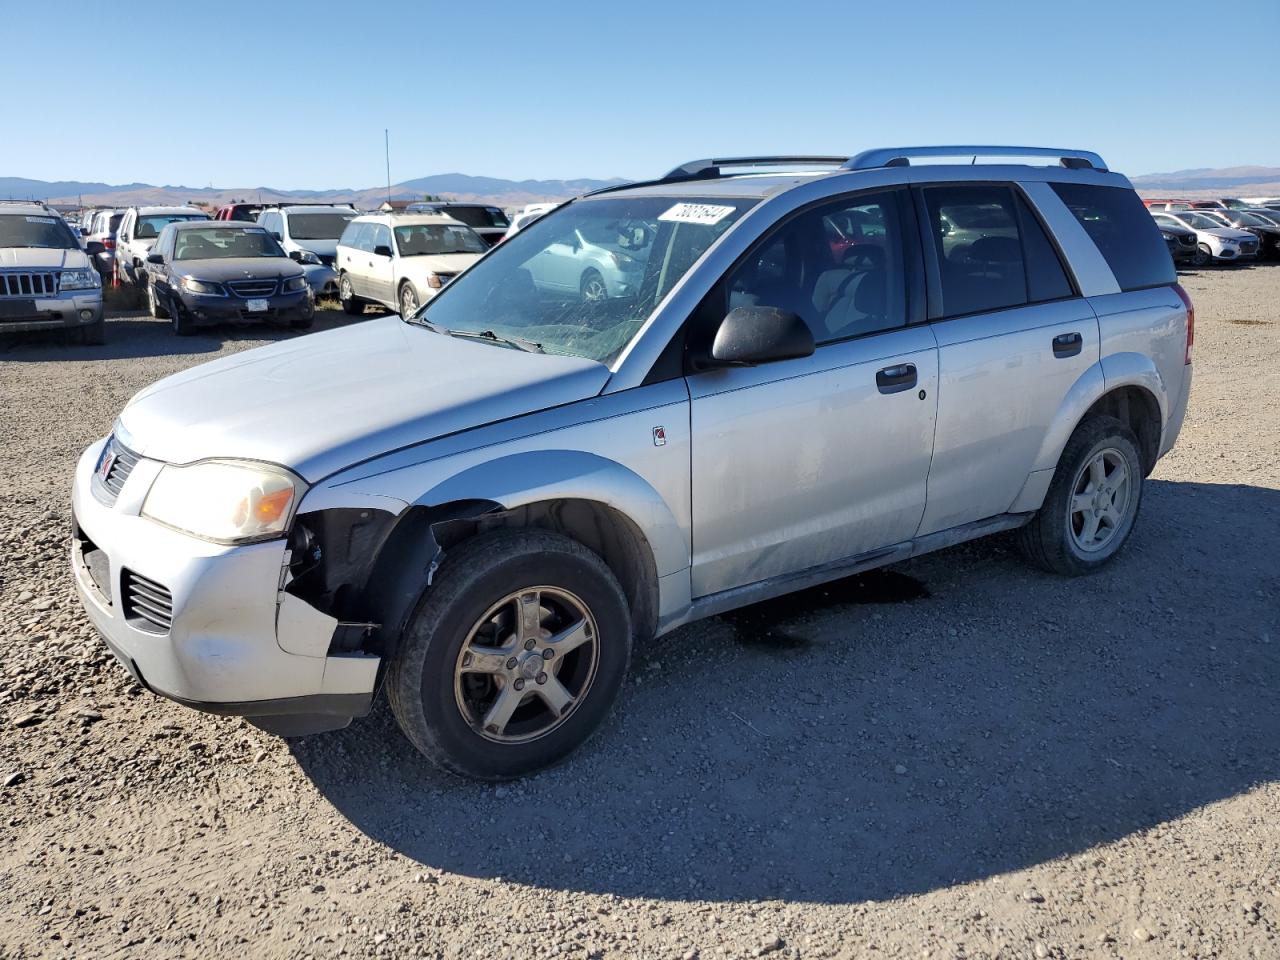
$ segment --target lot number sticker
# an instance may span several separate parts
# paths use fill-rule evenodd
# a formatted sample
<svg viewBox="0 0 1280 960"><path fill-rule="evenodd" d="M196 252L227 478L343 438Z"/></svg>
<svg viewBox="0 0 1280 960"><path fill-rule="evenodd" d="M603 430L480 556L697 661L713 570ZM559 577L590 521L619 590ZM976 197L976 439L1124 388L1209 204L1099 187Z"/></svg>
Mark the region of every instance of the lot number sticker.
<svg viewBox="0 0 1280 960"><path fill-rule="evenodd" d="M692 203L677 203L656 218L661 221L709 225L716 224L726 216L734 212L734 207L728 206Z"/></svg>

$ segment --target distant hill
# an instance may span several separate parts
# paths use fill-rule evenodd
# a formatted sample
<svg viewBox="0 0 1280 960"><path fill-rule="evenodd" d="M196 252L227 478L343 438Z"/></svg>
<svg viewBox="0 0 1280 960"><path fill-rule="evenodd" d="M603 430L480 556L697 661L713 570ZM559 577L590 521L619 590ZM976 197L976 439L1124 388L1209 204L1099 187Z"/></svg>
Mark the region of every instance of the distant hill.
<svg viewBox="0 0 1280 960"><path fill-rule="evenodd" d="M352 203L361 208L372 209L387 198L387 187L345 188L326 190L291 190L267 187L201 188L173 185L158 186L140 183L113 185L97 182L62 181L52 182L16 177L0 177L0 199L39 199L62 204L110 205L203 203L216 205L237 200L272 202L299 201ZM426 194L513 208L531 202L562 200L623 181L586 179L566 180L511 180L454 173L447 173L418 178L392 185L392 199L417 199Z"/></svg>
<svg viewBox="0 0 1280 960"><path fill-rule="evenodd" d="M1225 168L1203 168L1145 175L1130 178L1136 189L1144 195L1171 194L1192 197L1215 195L1280 196L1280 167L1252 166L1237 166Z"/></svg>

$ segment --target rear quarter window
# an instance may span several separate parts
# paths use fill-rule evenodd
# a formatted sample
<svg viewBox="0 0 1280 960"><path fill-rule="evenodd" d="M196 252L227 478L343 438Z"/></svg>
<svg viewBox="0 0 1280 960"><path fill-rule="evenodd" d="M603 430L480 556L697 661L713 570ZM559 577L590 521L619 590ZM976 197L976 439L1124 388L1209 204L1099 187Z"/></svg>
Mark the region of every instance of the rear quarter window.
<svg viewBox="0 0 1280 960"><path fill-rule="evenodd" d="M1167 246L1153 217L1131 189L1087 184L1053 183L1052 188L1084 228L1109 265L1121 289L1127 291L1176 283L1176 272Z"/></svg>

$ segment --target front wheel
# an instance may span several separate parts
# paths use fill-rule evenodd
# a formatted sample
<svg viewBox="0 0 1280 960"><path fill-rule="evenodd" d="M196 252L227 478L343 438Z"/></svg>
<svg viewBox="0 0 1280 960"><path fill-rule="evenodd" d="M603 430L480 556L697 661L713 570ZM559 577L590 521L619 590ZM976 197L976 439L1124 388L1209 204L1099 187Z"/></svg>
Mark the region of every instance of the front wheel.
<svg viewBox="0 0 1280 960"><path fill-rule="evenodd" d="M339 279L339 299L344 313L351 315L361 315L364 311L363 301L356 297L350 277L344 273Z"/></svg>
<svg viewBox="0 0 1280 960"><path fill-rule="evenodd" d="M391 708L408 739L433 763L456 774L483 780L503 780L523 776L557 762L585 742L606 717L624 680L631 651L631 620L626 600L618 581L600 557L577 542L552 532L498 531L469 540L451 554L417 606L388 672L387 687Z"/></svg>
<svg viewBox="0 0 1280 960"><path fill-rule="evenodd" d="M580 291L582 300L586 302L599 302L607 299L608 293L604 280L600 273L592 268L584 272L580 282Z"/></svg>
<svg viewBox="0 0 1280 960"><path fill-rule="evenodd" d="M1199 244L1195 255L1192 261L1194 266L1201 267L1208 265L1213 260L1212 252L1207 244Z"/></svg>
<svg viewBox="0 0 1280 960"><path fill-rule="evenodd" d="M157 319L165 319L169 318L169 312L161 305L157 296L154 282L147 282L145 298L147 303L148 312L151 317Z"/></svg>
<svg viewBox="0 0 1280 960"><path fill-rule="evenodd" d="M407 318L416 313L420 305L416 290L411 282L406 281L401 284L399 294L400 312L402 317Z"/></svg>
<svg viewBox="0 0 1280 960"><path fill-rule="evenodd" d="M1113 417L1099 416L1080 423L1065 447L1044 502L1037 514L1019 531L1019 545L1027 557L1046 570L1070 577L1097 571L1119 553L1131 533L1140 506L1144 474L1135 436L1127 426Z"/></svg>

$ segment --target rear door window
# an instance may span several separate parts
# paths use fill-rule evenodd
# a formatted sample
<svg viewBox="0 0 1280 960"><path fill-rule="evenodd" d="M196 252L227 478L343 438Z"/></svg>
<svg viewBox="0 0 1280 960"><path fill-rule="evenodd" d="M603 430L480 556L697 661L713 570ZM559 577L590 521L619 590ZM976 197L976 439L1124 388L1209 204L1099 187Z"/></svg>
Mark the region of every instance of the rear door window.
<svg viewBox="0 0 1280 960"><path fill-rule="evenodd" d="M1109 265L1121 289L1127 291L1171 284L1176 281L1176 271L1166 245L1155 221L1134 191L1126 188L1074 183L1052 183L1052 187L1089 235Z"/></svg>
<svg viewBox="0 0 1280 960"><path fill-rule="evenodd" d="M925 188L923 192L928 220L926 234L931 240L936 255L942 298L942 316L950 317L1014 307L1028 303L1027 280L1014 195L1010 187L998 185L949 185Z"/></svg>

